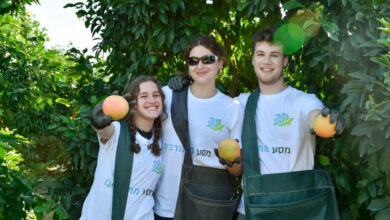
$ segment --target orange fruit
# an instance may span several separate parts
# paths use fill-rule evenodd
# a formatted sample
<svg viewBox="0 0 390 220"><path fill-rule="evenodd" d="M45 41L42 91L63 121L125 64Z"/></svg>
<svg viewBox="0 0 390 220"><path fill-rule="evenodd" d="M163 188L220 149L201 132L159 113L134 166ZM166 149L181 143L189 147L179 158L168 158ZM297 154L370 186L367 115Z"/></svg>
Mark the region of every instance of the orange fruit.
<svg viewBox="0 0 390 220"><path fill-rule="evenodd" d="M218 146L218 153L220 157L226 160L228 160L232 162L238 157L240 156L240 147L236 140L232 139L225 139L221 141Z"/></svg>
<svg viewBox="0 0 390 220"><path fill-rule="evenodd" d="M112 95L108 97L103 101L102 108L105 115L111 116L112 120L119 120L125 117L127 114L129 110L129 106L127 100L121 96L119 95Z"/></svg>
<svg viewBox="0 0 390 220"><path fill-rule="evenodd" d="M335 128L336 126L336 122L332 123L330 121L330 113L329 115L325 117L320 114L315 119L313 124L313 128L316 134L321 137L325 138L332 137L336 132Z"/></svg>

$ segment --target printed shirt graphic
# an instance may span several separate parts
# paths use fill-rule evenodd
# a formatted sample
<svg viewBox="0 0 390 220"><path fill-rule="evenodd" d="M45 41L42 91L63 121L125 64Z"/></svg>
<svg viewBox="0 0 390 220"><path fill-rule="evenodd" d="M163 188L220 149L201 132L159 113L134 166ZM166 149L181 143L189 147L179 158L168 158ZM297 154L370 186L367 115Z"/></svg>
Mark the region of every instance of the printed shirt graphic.
<svg viewBox="0 0 390 220"><path fill-rule="evenodd" d="M222 131L222 130L224 127L224 125L220 118L214 117L210 117L208 123L207 127L211 128L213 130L218 131L216 130Z"/></svg>
<svg viewBox="0 0 390 220"><path fill-rule="evenodd" d="M255 117L256 123L259 156L260 160L260 172L264 174L288 172L312 169L314 166L315 136L310 134L310 128L307 122L307 116L311 110L324 108L321 102L314 94L306 94L292 87L288 87L279 94L269 95L260 94ZM237 98L244 107L250 94L242 94ZM245 214L243 197L238 208L238 212Z"/></svg>
<svg viewBox="0 0 390 220"><path fill-rule="evenodd" d="M156 173L157 174L161 174L162 170L162 165L160 160L155 160L153 163L153 167L152 171Z"/></svg>
<svg viewBox="0 0 390 220"><path fill-rule="evenodd" d="M294 119L295 118L290 118L287 113L282 112L284 113L278 114L276 114L274 118L274 125L276 125L282 127L288 125L292 124L291 123Z"/></svg>
<svg viewBox="0 0 390 220"><path fill-rule="evenodd" d="M239 103L231 98L219 92L211 98L205 99L201 99L194 97L189 89L188 97L189 131L190 131L191 151L194 165L204 166L225 169L218 161L218 159L214 153L214 148L217 148L220 141L226 138L240 139L241 134L243 111ZM169 115L168 119L163 122L162 136L163 148L163 169L160 180L156 188L155 197L156 204L154 209L155 213L160 216L172 218L174 215L180 183L181 168L183 163L185 150L175 132L170 115L171 110L172 90L165 86L163 90L166 97L166 111Z"/></svg>
<svg viewBox="0 0 390 220"><path fill-rule="evenodd" d="M154 203L153 194L155 187L162 172L162 157L153 155L147 147L153 139L148 140L136 133L136 142L141 146L141 151L134 155L132 173L128 194L128 198L124 220L134 219L151 220L154 218L153 209ZM115 129L114 134L106 144L100 143L100 147L97 165L95 172L94 181L90 191L84 203L82 211L82 215L80 219L84 220L101 219L111 219L112 205L113 182L116 150L119 137L120 125L118 122L113 122Z"/></svg>
<svg viewBox="0 0 390 220"><path fill-rule="evenodd" d="M260 94L258 106L255 117L258 141L258 148L259 152L261 173L263 174L287 172L312 169L314 164L315 140L315 136L311 135L310 128L307 122L307 116L313 109L322 109L323 106L320 100L313 94L306 94L292 87L288 87L279 94L269 95ZM242 105L246 104L249 94L242 94L238 99Z"/></svg>

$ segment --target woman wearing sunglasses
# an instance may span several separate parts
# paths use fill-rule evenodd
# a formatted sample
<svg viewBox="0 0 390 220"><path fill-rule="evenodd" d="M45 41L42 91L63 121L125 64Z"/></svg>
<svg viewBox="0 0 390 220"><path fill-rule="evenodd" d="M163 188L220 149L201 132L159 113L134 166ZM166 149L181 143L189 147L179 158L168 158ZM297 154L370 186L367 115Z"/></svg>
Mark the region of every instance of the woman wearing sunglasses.
<svg viewBox="0 0 390 220"><path fill-rule="evenodd" d="M226 59L223 47L215 41L214 37L200 36L188 44L184 52L184 59L188 66L188 72L193 81L191 85L179 92L174 92L167 86L163 88L166 98L167 111L171 116L163 122L162 135L163 148L162 152L163 162L163 171L155 192L155 219L231 219L237 204L237 185L235 177L241 174L242 168L238 158L232 163L220 160L214 151L224 138L239 139L242 125L242 109L239 103L217 90L215 84L217 75L222 68Z"/></svg>

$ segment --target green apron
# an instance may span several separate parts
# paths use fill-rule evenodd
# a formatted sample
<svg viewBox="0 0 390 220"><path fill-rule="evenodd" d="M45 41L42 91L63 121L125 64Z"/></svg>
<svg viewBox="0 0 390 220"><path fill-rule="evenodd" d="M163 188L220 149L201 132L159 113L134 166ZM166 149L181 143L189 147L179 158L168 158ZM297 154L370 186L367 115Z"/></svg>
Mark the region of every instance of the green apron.
<svg viewBox="0 0 390 220"><path fill-rule="evenodd" d="M112 212L112 220L123 220L127 202L129 189L132 170L133 160L133 153L130 148L131 142L131 138L126 121L120 121L120 132L117 149L115 161L114 178L113 189Z"/></svg>
<svg viewBox="0 0 390 220"><path fill-rule="evenodd" d="M242 134L242 143L244 167L243 183L246 219L253 220L293 219L302 220L340 220L335 190L328 172L324 168L317 166L312 170L293 172L261 175L260 170L256 127L255 116L260 90L256 89L248 99L245 110L245 115Z"/></svg>
<svg viewBox="0 0 390 220"><path fill-rule="evenodd" d="M188 111L187 102L188 86L181 91L173 93L172 102L172 108L171 113L173 125L178 136L183 145L185 152L184 162L182 168L179 194L174 217L175 220L231 220L236 209L239 197L237 193L237 182L235 178L229 174L227 170L192 165L192 158L190 146L190 140L188 128Z"/></svg>

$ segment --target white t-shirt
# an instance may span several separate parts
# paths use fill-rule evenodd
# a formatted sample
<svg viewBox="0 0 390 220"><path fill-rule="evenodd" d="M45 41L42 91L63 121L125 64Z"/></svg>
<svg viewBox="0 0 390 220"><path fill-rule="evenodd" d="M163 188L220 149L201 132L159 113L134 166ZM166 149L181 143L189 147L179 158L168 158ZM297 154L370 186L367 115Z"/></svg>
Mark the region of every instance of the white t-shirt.
<svg viewBox="0 0 390 220"><path fill-rule="evenodd" d="M313 169L314 165L315 143L315 136L311 134L310 128L306 118L312 110L324 108L322 102L313 94L308 94L291 87L289 87L280 93L271 95L266 95L260 94L255 117L257 134L258 149L260 161L260 172L263 174L280 173ZM245 106L250 94L240 94L237 98L245 109ZM245 213L243 195L238 210L241 214Z"/></svg>
<svg viewBox="0 0 390 220"><path fill-rule="evenodd" d="M156 156L146 147L153 142L153 137L149 140L136 133L136 141L142 149L139 153L134 153L132 171L127 203L124 218L126 220L154 220L153 208L154 204L153 193L159 178L162 171L162 161L161 156ZM93 184L89 193L84 203L82 210L81 220L111 220L112 208L113 184L116 152L118 143L121 123L114 121L115 130L113 135L105 145L99 140L100 148L98 158Z"/></svg>
<svg viewBox="0 0 390 220"><path fill-rule="evenodd" d="M189 128L193 164L196 165L221 169L226 169L220 163L214 152L214 148L218 148L219 142L225 138L240 139L242 124L243 112L242 108L238 102L220 92L210 98L204 99L196 98L189 89L188 96L188 106ZM182 166L184 159L184 149L174 129L170 115L171 111L172 95L172 90L165 86L163 89L166 99L167 112L169 115L168 119L163 122L162 136L163 148L163 172L155 192L155 205L154 210L157 215L164 217L173 218L178 197Z"/></svg>

